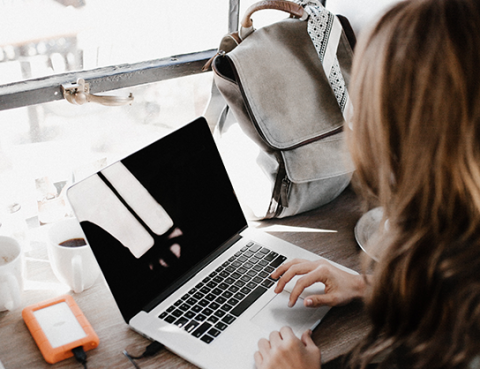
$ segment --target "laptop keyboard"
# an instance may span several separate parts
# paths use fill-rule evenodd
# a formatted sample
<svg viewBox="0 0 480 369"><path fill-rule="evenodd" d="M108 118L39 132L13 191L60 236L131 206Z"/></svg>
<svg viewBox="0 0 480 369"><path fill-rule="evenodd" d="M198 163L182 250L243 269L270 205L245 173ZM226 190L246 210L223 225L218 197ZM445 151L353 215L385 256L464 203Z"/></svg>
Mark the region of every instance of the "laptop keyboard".
<svg viewBox="0 0 480 369"><path fill-rule="evenodd" d="M173 304L160 314L159 318L184 329L192 335L206 343L210 343L226 329L250 306L272 286L276 283L270 276L273 271L286 260L286 257L253 242L249 243Z"/></svg>

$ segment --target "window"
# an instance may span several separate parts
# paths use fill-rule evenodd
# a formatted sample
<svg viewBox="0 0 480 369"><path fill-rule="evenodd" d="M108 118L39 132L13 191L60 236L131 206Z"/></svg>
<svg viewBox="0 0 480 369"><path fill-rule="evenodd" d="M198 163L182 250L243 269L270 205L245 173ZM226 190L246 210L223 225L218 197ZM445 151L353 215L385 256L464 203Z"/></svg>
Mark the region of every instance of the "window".
<svg viewBox="0 0 480 369"><path fill-rule="evenodd" d="M0 222L21 208L22 217L41 224L51 222L68 213L63 196L66 186L105 166L202 114L208 102L212 80L211 73L202 73L201 68L208 59L213 56L223 34L238 28L238 18L255 0L213 0L180 2L161 0L2 0L0 4ZM130 105L112 107L98 104L73 105L64 100L62 86L70 86L80 77L90 84L90 93L126 97L132 92L135 101ZM254 16L255 27L286 17L282 12L261 11ZM331 0L332 11L353 8L346 5L347 1Z"/></svg>

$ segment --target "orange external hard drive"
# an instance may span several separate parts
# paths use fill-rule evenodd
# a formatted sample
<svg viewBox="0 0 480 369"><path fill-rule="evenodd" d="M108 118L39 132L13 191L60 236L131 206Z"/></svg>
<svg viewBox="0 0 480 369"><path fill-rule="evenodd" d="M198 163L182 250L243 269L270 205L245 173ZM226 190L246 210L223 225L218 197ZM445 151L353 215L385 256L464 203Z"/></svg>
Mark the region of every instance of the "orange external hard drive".
<svg viewBox="0 0 480 369"><path fill-rule="evenodd" d="M73 356L72 349L82 346L85 352L97 347L99 343L99 339L92 327L72 297L68 295L65 295L52 299L26 307L22 312L22 316L44 358L47 362L52 364Z"/></svg>

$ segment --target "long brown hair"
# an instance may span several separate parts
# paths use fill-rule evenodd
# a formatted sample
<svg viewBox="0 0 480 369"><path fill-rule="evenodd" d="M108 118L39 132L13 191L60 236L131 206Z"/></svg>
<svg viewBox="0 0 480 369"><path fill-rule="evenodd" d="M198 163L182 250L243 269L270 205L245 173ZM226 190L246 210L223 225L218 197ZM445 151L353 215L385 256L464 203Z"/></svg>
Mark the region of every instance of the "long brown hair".
<svg viewBox="0 0 480 369"><path fill-rule="evenodd" d="M376 355L386 355L383 367L417 368L465 368L474 357L480 355L480 0L407 0L398 3L385 14L375 26L361 37L357 46L350 89L354 109L353 126L347 133L347 139L356 169L356 175L362 191L368 198L375 198L384 209L389 226L375 245L381 252L379 261L374 267L374 278L365 303L374 326L367 338L357 349L354 356L355 367L364 368Z"/></svg>

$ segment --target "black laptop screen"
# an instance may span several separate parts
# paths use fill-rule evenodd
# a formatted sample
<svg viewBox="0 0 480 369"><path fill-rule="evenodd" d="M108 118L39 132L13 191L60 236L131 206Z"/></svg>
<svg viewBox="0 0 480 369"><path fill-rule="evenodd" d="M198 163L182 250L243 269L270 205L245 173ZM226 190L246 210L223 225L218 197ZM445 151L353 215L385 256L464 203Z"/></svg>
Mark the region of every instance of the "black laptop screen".
<svg viewBox="0 0 480 369"><path fill-rule="evenodd" d="M205 119L201 118L71 187L67 195L124 318L128 322L135 314L181 279L188 272L247 225Z"/></svg>

